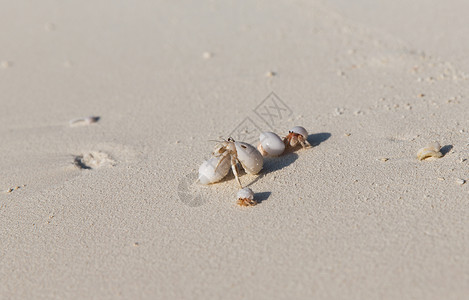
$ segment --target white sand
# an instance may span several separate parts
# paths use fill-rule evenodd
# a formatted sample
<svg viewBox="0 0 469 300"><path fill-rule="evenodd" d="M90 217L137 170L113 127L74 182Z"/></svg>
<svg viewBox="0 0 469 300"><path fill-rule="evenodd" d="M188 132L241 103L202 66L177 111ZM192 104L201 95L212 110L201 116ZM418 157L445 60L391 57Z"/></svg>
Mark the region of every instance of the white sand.
<svg viewBox="0 0 469 300"><path fill-rule="evenodd" d="M358 1L366 10L338 2L280 1L273 6L266 1L233 2L187 1L58 1L8 1L0 12L0 191L0 299L134 299L464 299L469 293L469 184L456 181L469 179L469 63L460 60L469 50L467 39L456 53L436 41L431 29L438 8L420 0L419 42L412 41L414 6L407 7L401 0L389 11L391 0L368 6L370 1ZM263 130L274 130L283 135L294 125L306 126L316 147L266 161L262 176L242 175L241 181L253 189L260 204L249 208L236 207L237 188L232 175L224 182L207 187L187 186L203 159L208 159L214 143L207 140L228 136L246 117ZM269 128L253 111L273 90L290 109ZM453 41L468 27L468 2L450 1L445 8L464 24L441 23L440 34ZM443 158L431 161L417 161L417 149L438 140L447 152ZM102 117L96 124L69 127L69 120L93 115Z"/></svg>

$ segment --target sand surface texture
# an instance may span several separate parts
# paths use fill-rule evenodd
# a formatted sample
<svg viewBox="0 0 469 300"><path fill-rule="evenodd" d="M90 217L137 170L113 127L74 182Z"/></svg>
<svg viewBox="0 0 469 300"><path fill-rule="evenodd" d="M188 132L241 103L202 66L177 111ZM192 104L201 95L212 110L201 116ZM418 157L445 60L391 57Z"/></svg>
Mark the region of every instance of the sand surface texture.
<svg viewBox="0 0 469 300"><path fill-rule="evenodd" d="M438 44L430 31L416 42L412 40L411 6L393 15L387 10L349 10L339 1L139 1L20 1L4 1L0 13L0 298L5 299L463 299L469 295L469 183L469 70L467 41L462 43L467 59L460 64L462 49L453 56L447 44ZM267 159L259 177L243 173L240 180L254 190L258 206L243 208L236 205L237 186L232 174L220 183L206 187L193 184L199 165L210 156L215 140L231 136L251 143L262 129L285 135L295 124L307 128L312 149L298 150L276 159ZM418 161L417 150L434 141L441 143L443 158ZM469 10L467 2L449 1L447 8L460 15ZM447 41L461 33L449 22L439 32ZM96 122L77 122L70 125L68 121L89 116L101 117ZM426 14L418 24L431 29L431 19ZM427 1L419 1L426 12L437 13ZM397 30L389 30L392 17Z"/></svg>

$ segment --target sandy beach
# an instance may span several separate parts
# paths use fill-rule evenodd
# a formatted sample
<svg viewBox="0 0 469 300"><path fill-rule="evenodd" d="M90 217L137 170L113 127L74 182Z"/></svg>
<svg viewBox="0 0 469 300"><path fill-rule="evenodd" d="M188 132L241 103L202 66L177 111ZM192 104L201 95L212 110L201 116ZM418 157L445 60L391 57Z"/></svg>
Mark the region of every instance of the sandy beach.
<svg viewBox="0 0 469 300"><path fill-rule="evenodd" d="M20 1L3 1L0 24L0 299L467 299L469 294L469 182L469 37L468 2L462 0L438 1L369 0L267 1L39 1ZM195 183L201 163L210 157L217 140L230 138L256 144L261 131L272 131L284 137L296 124L307 128L312 149L297 148L277 158L266 158L259 176L241 172L240 181L254 191L257 206L241 207L236 204L237 185L231 172L222 182L206 186ZM419 161L417 150L435 141L440 142L443 157Z"/></svg>

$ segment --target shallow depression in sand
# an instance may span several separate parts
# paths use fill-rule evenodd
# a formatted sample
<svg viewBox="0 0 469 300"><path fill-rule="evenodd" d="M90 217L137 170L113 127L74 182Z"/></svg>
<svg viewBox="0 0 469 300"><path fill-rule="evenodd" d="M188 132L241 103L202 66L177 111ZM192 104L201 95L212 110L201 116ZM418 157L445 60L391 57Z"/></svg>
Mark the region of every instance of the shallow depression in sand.
<svg viewBox="0 0 469 300"><path fill-rule="evenodd" d="M111 167L115 165L115 161L106 153L98 151L92 151L76 156L74 159L74 164L80 169L95 169L103 167Z"/></svg>

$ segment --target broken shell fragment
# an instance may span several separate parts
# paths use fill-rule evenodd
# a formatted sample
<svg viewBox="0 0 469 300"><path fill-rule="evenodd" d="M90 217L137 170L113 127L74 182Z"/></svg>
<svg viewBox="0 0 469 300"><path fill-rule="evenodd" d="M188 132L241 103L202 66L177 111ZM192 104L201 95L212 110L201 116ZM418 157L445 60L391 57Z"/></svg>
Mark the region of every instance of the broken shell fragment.
<svg viewBox="0 0 469 300"><path fill-rule="evenodd" d="M98 122L100 119L100 117L98 116L88 116L88 117L73 119L69 121L69 125L72 126L77 126L82 125L80 126L86 125L90 125L90 124Z"/></svg>
<svg viewBox="0 0 469 300"><path fill-rule="evenodd" d="M254 194L251 188L244 188L240 190L239 190L237 194L237 199L238 197L237 203L238 205L243 206L253 206L257 204L257 203L254 199Z"/></svg>
<svg viewBox="0 0 469 300"><path fill-rule="evenodd" d="M423 160L431 157L434 158L440 158L443 156L441 152L440 153L441 148L440 144L438 142L434 142L421 149L417 152L417 157L419 160Z"/></svg>

